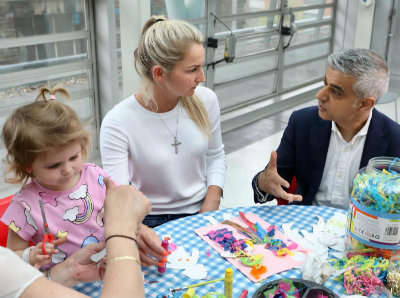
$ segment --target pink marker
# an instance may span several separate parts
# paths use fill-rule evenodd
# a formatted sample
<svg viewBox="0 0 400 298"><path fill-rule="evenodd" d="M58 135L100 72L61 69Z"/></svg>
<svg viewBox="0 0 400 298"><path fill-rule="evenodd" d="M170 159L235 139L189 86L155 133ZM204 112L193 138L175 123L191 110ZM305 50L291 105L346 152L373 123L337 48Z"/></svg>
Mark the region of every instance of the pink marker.
<svg viewBox="0 0 400 298"><path fill-rule="evenodd" d="M249 292L245 289L244 289L241 294L239 298L246 298L248 293Z"/></svg>
<svg viewBox="0 0 400 298"><path fill-rule="evenodd" d="M161 245L168 253L169 244L167 236L162 242ZM166 269L166 263L163 263L163 266L158 266L158 272L161 273L165 273Z"/></svg>

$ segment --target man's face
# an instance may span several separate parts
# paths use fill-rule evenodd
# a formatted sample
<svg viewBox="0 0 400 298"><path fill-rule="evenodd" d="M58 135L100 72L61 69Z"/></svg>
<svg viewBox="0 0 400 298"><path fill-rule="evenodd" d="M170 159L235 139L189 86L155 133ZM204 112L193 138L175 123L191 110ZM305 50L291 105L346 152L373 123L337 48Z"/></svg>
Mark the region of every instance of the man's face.
<svg viewBox="0 0 400 298"><path fill-rule="evenodd" d="M357 103L355 94L353 90L353 86L355 79L344 74L329 67L328 68L325 75L324 83L324 87L317 92L316 97L319 101L318 110L319 116L323 119L333 121L340 126L343 126L348 123L351 123L360 110Z"/></svg>

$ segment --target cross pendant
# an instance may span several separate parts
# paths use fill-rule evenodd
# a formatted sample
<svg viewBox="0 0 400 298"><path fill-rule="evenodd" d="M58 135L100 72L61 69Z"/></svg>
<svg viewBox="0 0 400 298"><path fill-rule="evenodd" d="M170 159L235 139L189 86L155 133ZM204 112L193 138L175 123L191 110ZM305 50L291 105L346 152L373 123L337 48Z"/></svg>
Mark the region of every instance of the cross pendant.
<svg viewBox="0 0 400 298"><path fill-rule="evenodd" d="M171 146L175 146L175 154L179 153L178 152L178 146L181 145L181 141L180 143L177 139L177 137L174 137L174 143L171 144Z"/></svg>

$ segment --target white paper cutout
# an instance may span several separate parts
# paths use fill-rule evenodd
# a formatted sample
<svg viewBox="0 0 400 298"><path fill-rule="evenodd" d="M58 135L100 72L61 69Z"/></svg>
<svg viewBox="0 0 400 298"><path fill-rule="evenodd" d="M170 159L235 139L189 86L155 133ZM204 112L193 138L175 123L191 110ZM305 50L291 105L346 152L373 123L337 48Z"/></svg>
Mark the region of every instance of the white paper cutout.
<svg viewBox="0 0 400 298"><path fill-rule="evenodd" d="M224 251L220 253L220 256L226 258L234 258L236 257L235 254L231 253L228 251Z"/></svg>
<svg viewBox="0 0 400 298"><path fill-rule="evenodd" d="M336 251L335 252L331 252L331 255L336 258L341 259L345 256L345 253L344 252Z"/></svg>
<svg viewBox="0 0 400 298"><path fill-rule="evenodd" d="M304 255L305 259L300 267L304 279L311 280L320 283L326 280L332 272L332 266L329 265L328 260L329 256L328 255L329 247L337 251L330 253L333 255L339 257L343 256L345 251L344 238L345 230L347 222L347 216L339 212L335 212L333 216L326 223L323 217L317 215L318 222L312 225L313 229L312 233L305 230L292 229L293 223L287 223L282 225L283 232L291 239L304 247L313 250L306 256Z"/></svg>
<svg viewBox="0 0 400 298"><path fill-rule="evenodd" d="M223 215L222 215L224 220L228 220L234 217L235 217L232 213L226 212L228 213L223 213Z"/></svg>
<svg viewBox="0 0 400 298"><path fill-rule="evenodd" d="M187 252L183 246L177 246L177 249L168 256L167 268L172 269L185 269L182 273L192 279L204 279L207 275L207 270L205 266L201 264L197 264L200 255L198 249L194 248L191 255Z"/></svg>
<svg viewBox="0 0 400 298"><path fill-rule="evenodd" d="M90 257L92 261L97 263L98 262L106 255L106 248L105 248L99 252L94 254Z"/></svg>
<svg viewBox="0 0 400 298"><path fill-rule="evenodd" d="M203 216L203 218L207 220L212 224L218 224L218 222L214 217L207 215L209 216Z"/></svg>
<svg viewBox="0 0 400 298"><path fill-rule="evenodd" d="M197 264L193 266L184 270L182 273L188 277L192 279L203 279L207 277L207 271L204 265L202 264Z"/></svg>
<svg viewBox="0 0 400 298"><path fill-rule="evenodd" d="M186 269L196 264L198 260L199 256L199 250L195 248L192 251L192 255L191 255L187 252L183 246L178 246L176 251L172 253L168 256L168 259L167 268L176 269Z"/></svg>

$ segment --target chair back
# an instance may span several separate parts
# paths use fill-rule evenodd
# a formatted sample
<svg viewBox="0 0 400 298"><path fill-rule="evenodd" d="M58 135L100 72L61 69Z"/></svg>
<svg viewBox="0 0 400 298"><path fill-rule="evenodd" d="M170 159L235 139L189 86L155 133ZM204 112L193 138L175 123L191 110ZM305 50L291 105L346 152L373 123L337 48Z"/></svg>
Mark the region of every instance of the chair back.
<svg viewBox="0 0 400 298"><path fill-rule="evenodd" d="M297 187L296 176L294 176L291 182L289 189L286 191L289 193L294 194L296 190ZM288 201L284 199L280 198L276 198L278 206L279 205L288 205Z"/></svg>
<svg viewBox="0 0 400 298"><path fill-rule="evenodd" d="M0 246L6 247L8 234L8 226L6 225L2 222L0 222ZM10 196L0 199L0 217L2 216L8 207L12 200L13 196L14 195L10 195Z"/></svg>

